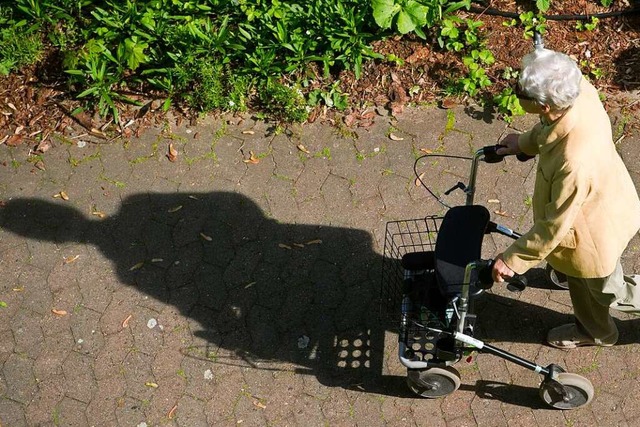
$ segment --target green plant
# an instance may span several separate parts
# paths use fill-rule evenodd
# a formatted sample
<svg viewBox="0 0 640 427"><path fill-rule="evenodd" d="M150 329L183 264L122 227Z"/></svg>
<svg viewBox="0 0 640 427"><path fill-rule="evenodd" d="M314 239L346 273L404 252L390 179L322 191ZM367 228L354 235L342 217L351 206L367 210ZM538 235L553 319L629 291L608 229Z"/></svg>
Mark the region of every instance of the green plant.
<svg viewBox="0 0 640 427"><path fill-rule="evenodd" d="M372 0L373 15L376 23L383 29L394 28L401 34L405 34L413 32L424 40L426 37L422 28L427 27L431 27L435 25L458 9L470 7L470 0L466 0L454 2L443 0Z"/></svg>
<svg viewBox="0 0 640 427"><path fill-rule="evenodd" d="M593 63L587 60L581 60L580 65L583 70L588 77L592 77L597 80L603 77L604 75L604 71L600 68L596 67Z"/></svg>
<svg viewBox="0 0 640 427"><path fill-rule="evenodd" d="M42 41L41 35L31 29L26 27L27 21L23 20L16 22L9 20L5 29L0 24L0 75L7 75L12 71L36 63L42 58L44 49Z"/></svg>
<svg viewBox="0 0 640 427"><path fill-rule="evenodd" d="M522 108L516 95L514 94L512 89L509 86L493 98L493 102L499 113L507 123L512 123L514 115L515 116L525 115L525 112Z"/></svg>
<svg viewBox="0 0 640 427"><path fill-rule="evenodd" d="M191 106L202 111L224 110L231 111L247 111L247 97L252 83L249 77L235 75L227 65L199 59L195 64L190 64L184 71L189 86L184 97Z"/></svg>
<svg viewBox="0 0 640 427"><path fill-rule="evenodd" d="M599 23L599 19L596 17L591 17L591 19L589 22L579 21L576 22L576 30L581 31L594 31L597 27Z"/></svg>
<svg viewBox="0 0 640 427"><path fill-rule="evenodd" d="M524 28L524 38L532 38L535 31L543 36L546 32L546 18L541 14L535 14L531 11L527 12L519 15L519 19L520 23Z"/></svg>
<svg viewBox="0 0 640 427"><path fill-rule="evenodd" d="M536 0L536 7L539 12L542 13L546 12L549 9L550 5L550 0Z"/></svg>
<svg viewBox="0 0 640 427"><path fill-rule="evenodd" d="M270 118L280 122L287 122L300 123L308 120L309 111L302 92L297 87L290 87L279 82L274 79L269 79L259 90L261 102L265 111Z"/></svg>
<svg viewBox="0 0 640 427"><path fill-rule="evenodd" d="M308 96L308 104L312 106L319 105L321 102L329 108L334 107L341 111L347 108L348 104L348 94L344 93L340 90L340 81L338 80L331 85L328 90L322 89L315 89L310 92Z"/></svg>

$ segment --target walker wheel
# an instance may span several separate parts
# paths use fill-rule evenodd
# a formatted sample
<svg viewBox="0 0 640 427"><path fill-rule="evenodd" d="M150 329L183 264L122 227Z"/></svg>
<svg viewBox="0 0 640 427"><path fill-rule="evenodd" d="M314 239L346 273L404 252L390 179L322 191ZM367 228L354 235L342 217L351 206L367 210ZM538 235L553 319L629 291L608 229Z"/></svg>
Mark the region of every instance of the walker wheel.
<svg viewBox="0 0 640 427"><path fill-rule="evenodd" d="M588 404L592 399L594 395L594 390L593 386L589 380L579 375L570 373L559 373L557 381L563 387L567 394L565 399L552 385L547 382L543 382L540 386L539 392L542 399L549 405L557 409L568 410L578 408Z"/></svg>
<svg viewBox="0 0 640 427"><path fill-rule="evenodd" d="M563 289L570 289L567 281L566 275L562 273L556 271L551 265L547 264L546 268L546 272L547 276L552 283L557 287Z"/></svg>
<svg viewBox="0 0 640 427"><path fill-rule="evenodd" d="M442 368L435 367L422 370L408 370L407 383L410 389L416 394L426 398L438 398L446 396L457 390L461 384L460 379L460 375L457 370L451 367L446 367Z"/></svg>

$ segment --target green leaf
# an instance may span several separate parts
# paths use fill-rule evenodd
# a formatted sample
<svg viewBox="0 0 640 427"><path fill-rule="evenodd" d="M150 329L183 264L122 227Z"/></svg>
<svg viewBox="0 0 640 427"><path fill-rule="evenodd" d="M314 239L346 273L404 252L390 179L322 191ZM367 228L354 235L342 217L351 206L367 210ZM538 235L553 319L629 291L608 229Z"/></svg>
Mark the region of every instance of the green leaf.
<svg viewBox="0 0 640 427"><path fill-rule="evenodd" d="M545 12L549 9L550 5L550 0L536 0L536 5L539 12Z"/></svg>
<svg viewBox="0 0 640 427"><path fill-rule="evenodd" d="M402 34L406 34L412 31L417 27L411 16L403 10L401 10L398 15L397 25L398 31Z"/></svg>
<svg viewBox="0 0 640 427"><path fill-rule="evenodd" d="M375 21L381 28L386 29L391 27L393 18L401 9L400 5L395 3L394 0L373 0L372 3L373 13Z"/></svg>
<svg viewBox="0 0 640 427"><path fill-rule="evenodd" d="M7 307L7 305L4 301L0 301L0 307L5 308Z"/></svg>
<svg viewBox="0 0 640 427"><path fill-rule="evenodd" d="M138 68L140 64L146 62L147 58L144 52L144 49L148 48L148 44L137 40L137 37L133 36L132 38L128 38L124 40L125 52L125 57L128 65L131 70L134 70Z"/></svg>

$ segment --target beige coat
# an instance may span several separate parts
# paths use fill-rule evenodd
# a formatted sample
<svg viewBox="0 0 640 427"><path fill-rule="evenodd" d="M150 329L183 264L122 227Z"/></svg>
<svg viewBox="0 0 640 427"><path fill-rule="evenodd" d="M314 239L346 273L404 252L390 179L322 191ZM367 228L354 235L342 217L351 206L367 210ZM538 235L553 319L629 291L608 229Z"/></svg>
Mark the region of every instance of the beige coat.
<svg viewBox="0 0 640 427"><path fill-rule="evenodd" d="M600 100L596 89L584 79L579 97L564 116L551 125L539 124L519 137L519 146L525 153L539 156L533 199L534 224L530 231L513 243L504 253L504 262L519 275L545 259L556 270L571 276L581 278L595 278L606 277L614 271L617 262L631 239L640 227L640 200L629 174L613 144L610 120Z"/></svg>

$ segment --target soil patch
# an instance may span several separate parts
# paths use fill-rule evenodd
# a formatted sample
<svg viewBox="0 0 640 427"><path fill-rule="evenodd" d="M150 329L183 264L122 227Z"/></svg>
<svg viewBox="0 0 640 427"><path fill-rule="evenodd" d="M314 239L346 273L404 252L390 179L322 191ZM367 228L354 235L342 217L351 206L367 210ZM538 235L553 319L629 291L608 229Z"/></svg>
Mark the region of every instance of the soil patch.
<svg viewBox="0 0 640 427"><path fill-rule="evenodd" d="M127 93L129 97L139 101L143 107L124 107L119 126L88 113L70 114L80 105L66 93L61 67L54 52L38 65L0 79L0 142L10 146L29 147L28 154L35 167L44 168L41 155L58 143L50 136L57 135L70 144L87 143L107 143L121 136L128 137L141 134L146 129L167 119L160 107L163 100L159 94ZM393 54L398 60L396 64L386 61L370 61L364 64L361 78L356 80L352 72L341 72L339 76L343 90L349 94L351 108L344 112L344 122L349 126L368 125L373 119L369 106L374 105L387 108L392 115L401 114L405 103L438 103L446 107L456 103L473 102L463 96L445 98L445 89L466 70L458 53L440 50L434 38L426 41L410 35L374 42L375 51L387 55ZM605 99L606 106L622 113L626 117L621 133L632 133L638 130L640 79L640 13L602 18L593 31L577 30L575 19L562 20L548 19L544 41L546 47L567 53L581 63L584 73L594 69L599 78L591 77ZM518 69L520 58L532 49L532 40L524 40L522 27L504 25L511 19L501 15L525 12L532 2L500 0L491 2L484 6L474 5L474 12L461 12L460 17L481 20L487 48L491 50L497 62L486 69L489 76L495 83L483 94L489 97L502 91L507 82L500 78L507 67ZM623 11L640 7L622 2L614 2L614 7L605 9L592 0L554 1L548 15L590 15ZM190 112L177 107L170 114L176 120L194 120ZM311 120L322 118L336 119L335 114L319 109L312 114Z"/></svg>

